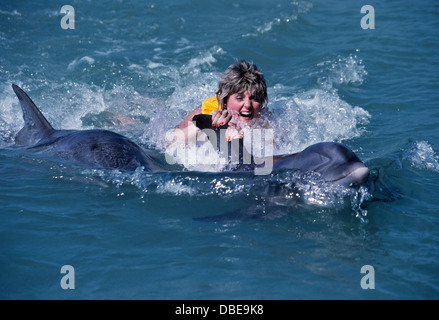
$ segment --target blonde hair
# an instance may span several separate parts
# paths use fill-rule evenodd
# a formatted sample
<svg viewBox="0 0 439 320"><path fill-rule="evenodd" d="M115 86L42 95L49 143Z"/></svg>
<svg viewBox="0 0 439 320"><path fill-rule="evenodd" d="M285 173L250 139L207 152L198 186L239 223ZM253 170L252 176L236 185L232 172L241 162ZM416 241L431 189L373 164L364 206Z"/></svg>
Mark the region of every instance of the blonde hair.
<svg viewBox="0 0 439 320"><path fill-rule="evenodd" d="M253 95L265 106L268 99L266 83L262 72L254 63L250 63L242 59L241 61L229 66L226 71L222 75L218 84L218 90L216 94L220 109L225 110L228 97L233 94L248 91Z"/></svg>

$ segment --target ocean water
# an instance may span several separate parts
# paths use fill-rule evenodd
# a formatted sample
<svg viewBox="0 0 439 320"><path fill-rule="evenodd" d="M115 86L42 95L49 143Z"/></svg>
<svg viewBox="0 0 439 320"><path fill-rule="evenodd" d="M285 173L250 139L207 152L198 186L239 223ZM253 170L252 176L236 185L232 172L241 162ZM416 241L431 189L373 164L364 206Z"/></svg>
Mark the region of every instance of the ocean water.
<svg viewBox="0 0 439 320"><path fill-rule="evenodd" d="M63 1L13 1L0 2L0 299L439 299L439 41L439 3L435 1L327 1L256 0L248 1L178 0L154 1L70 1L75 17L74 29L61 28ZM20 106L10 84L16 83L26 91L56 129L104 128L121 133L163 156L165 134L205 98L215 93L219 76L236 58L254 61L264 72L268 86L270 119L274 132L276 153L293 153L319 141L338 141L350 146L372 171L369 183L358 191L349 191L319 182L318 176L284 172L263 176L206 171L183 163L178 170L156 173L85 169L30 154L24 155L11 146L23 123ZM375 29L362 29L363 5L373 5L374 15L366 22ZM68 264L74 271L60 272ZM67 277L74 290L65 287Z"/></svg>

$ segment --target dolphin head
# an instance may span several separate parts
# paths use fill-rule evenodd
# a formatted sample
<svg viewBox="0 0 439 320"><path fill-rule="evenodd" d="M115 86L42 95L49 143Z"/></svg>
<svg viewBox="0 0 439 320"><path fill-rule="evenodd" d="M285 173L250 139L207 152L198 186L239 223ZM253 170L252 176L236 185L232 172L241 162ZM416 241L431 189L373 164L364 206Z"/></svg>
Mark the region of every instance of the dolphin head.
<svg viewBox="0 0 439 320"><path fill-rule="evenodd" d="M342 173L337 177L333 180L331 182L347 187L359 187L365 184L369 178L370 174L370 170L361 162L355 162L346 165L346 167Z"/></svg>

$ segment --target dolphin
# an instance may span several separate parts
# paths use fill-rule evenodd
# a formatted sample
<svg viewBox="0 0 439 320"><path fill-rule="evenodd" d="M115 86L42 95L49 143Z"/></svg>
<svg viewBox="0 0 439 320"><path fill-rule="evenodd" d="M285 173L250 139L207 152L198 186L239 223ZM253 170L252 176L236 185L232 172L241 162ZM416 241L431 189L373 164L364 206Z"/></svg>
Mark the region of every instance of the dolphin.
<svg viewBox="0 0 439 320"><path fill-rule="evenodd" d="M334 183L348 187L357 187L365 184L368 180L370 174L370 170L366 166L353 151L343 144L332 142L321 142L308 147L301 152L295 154L279 156L274 156L274 170L285 169L289 169L307 171L311 171L319 173L325 181Z"/></svg>
<svg viewBox="0 0 439 320"><path fill-rule="evenodd" d="M95 129L95 130L55 130L27 94L17 85L13 84L12 87L18 98L23 112L24 126L18 133L15 138L15 144L26 148L26 150L40 153L57 159L92 168L111 168L130 171L142 166L147 172L156 169L153 159L147 152L132 141L126 137L111 131Z"/></svg>
<svg viewBox="0 0 439 320"><path fill-rule="evenodd" d="M342 144L334 142L321 142L310 146L298 153L285 155L273 155L270 160L272 163L272 170L300 170L305 172L310 171L319 173L326 182L332 182L347 187L359 187L365 184L369 180L370 171L351 149ZM217 140L211 143L221 152L231 158L231 154L235 153L239 154L239 164L236 168L237 171L244 171L257 168L262 161L256 161L252 155L250 163L243 163L245 149L241 138L239 145L223 144L222 141L227 124L219 127L212 127L212 116L208 115L197 115L192 119L200 130L212 130L216 135ZM220 149L226 147L227 150Z"/></svg>

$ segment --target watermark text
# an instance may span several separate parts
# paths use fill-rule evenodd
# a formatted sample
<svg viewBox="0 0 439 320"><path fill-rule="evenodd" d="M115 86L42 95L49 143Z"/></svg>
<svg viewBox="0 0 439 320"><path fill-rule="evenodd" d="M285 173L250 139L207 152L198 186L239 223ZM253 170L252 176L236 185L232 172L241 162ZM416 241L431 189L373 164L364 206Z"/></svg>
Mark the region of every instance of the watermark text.
<svg viewBox="0 0 439 320"><path fill-rule="evenodd" d="M60 22L61 28L65 30L66 29L75 29L75 11L72 5L64 5L61 9L60 13L65 14L65 16L63 16Z"/></svg>
<svg viewBox="0 0 439 320"><path fill-rule="evenodd" d="M365 14L362 18L360 24L362 29L366 30L367 29L375 29L375 11L373 6L371 5L363 5L360 12L363 14Z"/></svg>
<svg viewBox="0 0 439 320"><path fill-rule="evenodd" d="M75 288L75 271L72 265L63 265L60 271L61 274L66 274L61 278L60 285L63 290L74 290Z"/></svg>
<svg viewBox="0 0 439 320"><path fill-rule="evenodd" d="M361 274L365 274L362 278L360 283L363 290L374 289L375 289L375 271L373 266L369 265L363 265L361 269Z"/></svg>
<svg viewBox="0 0 439 320"><path fill-rule="evenodd" d="M213 162L226 159L232 165L239 164L250 165L254 165L254 171L255 175L267 175L271 173L273 168L273 146L274 134L272 129L257 129L245 130L242 140L237 139L227 142L225 138L226 129L219 130L219 140L217 136L217 132L211 129L204 129L199 132L191 132L193 129L189 128L179 129L179 128L168 131L165 136L167 143L165 158L168 164L182 163L192 165L215 165ZM206 142L210 143L211 148L206 150L205 146Z"/></svg>

